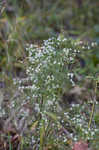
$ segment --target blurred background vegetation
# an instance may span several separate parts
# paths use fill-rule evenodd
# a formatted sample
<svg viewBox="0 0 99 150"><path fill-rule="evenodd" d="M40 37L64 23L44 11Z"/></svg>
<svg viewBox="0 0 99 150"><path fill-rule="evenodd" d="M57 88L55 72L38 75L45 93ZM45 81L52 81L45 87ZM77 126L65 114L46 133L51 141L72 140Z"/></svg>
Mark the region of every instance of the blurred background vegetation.
<svg viewBox="0 0 99 150"><path fill-rule="evenodd" d="M26 43L33 43L35 42L39 44L42 40L59 34L63 34L67 37L78 38L82 40L94 41L99 42L99 1L95 0L94 1L90 0L82 1L84 0L20 0L0 0L0 11L2 11L0 14L0 77L5 76L6 78L9 76L11 77L15 75L19 75L20 71L20 70L24 70L25 66L25 61L26 55L25 51ZM98 50L96 50L92 58L93 61L98 63L99 54Z"/></svg>

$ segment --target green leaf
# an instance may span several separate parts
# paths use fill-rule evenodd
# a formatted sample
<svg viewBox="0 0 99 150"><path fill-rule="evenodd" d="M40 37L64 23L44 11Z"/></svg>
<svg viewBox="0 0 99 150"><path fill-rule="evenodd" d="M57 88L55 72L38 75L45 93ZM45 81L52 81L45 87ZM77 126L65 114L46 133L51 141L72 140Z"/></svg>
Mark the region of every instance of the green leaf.
<svg viewBox="0 0 99 150"><path fill-rule="evenodd" d="M54 120L57 121L57 117L56 114L49 112L45 112L46 114Z"/></svg>
<svg viewBox="0 0 99 150"><path fill-rule="evenodd" d="M44 138L45 133L45 129L44 120L41 120L41 124L40 133L40 150L43 150Z"/></svg>

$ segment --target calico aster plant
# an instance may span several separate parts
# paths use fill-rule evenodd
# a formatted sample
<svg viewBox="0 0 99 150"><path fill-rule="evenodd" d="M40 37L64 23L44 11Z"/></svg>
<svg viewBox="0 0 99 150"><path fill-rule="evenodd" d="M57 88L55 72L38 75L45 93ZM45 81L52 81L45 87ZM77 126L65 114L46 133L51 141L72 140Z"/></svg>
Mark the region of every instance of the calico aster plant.
<svg viewBox="0 0 99 150"><path fill-rule="evenodd" d="M92 47L96 46L96 43L92 43L90 47L88 43L85 44L81 41L75 41L71 39L68 39L63 36L57 36L59 37L54 37L44 41L44 43L40 46L33 44L27 44L26 50L28 54L29 65L26 70L28 78L19 80L19 89L27 94L27 100L22 101L24 105L27 101L31 103L33 110L33 115L32 119L34 123L33 124L33 128L36 128L36 135L32 136L32 144L41 143L36 145L43 150L43 146L49 144L51 139L51 142L59 146L57 147L60 149L68 144L68 140L69 138L74 141L78 141L81 137L81 139L93 140L95 135L98 131L97 125L93 124L95 123L94 119L92 122L91 121L92 125L89 126L90 115L90 111L87 112L86 105L76 104L72 104L70 110L63 110L59 104L63 94L68 88L72 88L78 84L74 80L74 76L77 75L79 83L82 79L82 76L80 76L79 69L81 67L81 63L78 58L81 54L86 52L86 50L90 50ZM24 82L28 82L31 83L26 85L28 86L24 86ZM62 131L58 137L58 135L61 129ZM45 140L44 135L47 135L46 139ZM68 131L68 128L71 128L70 131ZM51 129L51 134L50 132Z"/></svg>

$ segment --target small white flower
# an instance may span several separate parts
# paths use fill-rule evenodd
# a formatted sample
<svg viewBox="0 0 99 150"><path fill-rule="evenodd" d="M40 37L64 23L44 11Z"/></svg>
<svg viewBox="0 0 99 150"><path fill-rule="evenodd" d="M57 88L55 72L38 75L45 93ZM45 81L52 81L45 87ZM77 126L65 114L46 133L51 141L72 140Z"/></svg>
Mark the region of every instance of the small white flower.
<svg viewBox="0 0 99 150"><path fill-rule="evenodd" d="M66 136L63 141L65 144L67 141Z"/></svg>
<svg viewBox="0 0 99 150"><path fill-rule="evenodd" d="M72 57L70 57L70 61L74 60L74 58Z"/></svg>
<svg viewBox="0 0 99 150"><path fill-rule="evenodd" d="M53 101L52 100L48 100L47 103L49 106L52 105L53 105Z"/></svg>

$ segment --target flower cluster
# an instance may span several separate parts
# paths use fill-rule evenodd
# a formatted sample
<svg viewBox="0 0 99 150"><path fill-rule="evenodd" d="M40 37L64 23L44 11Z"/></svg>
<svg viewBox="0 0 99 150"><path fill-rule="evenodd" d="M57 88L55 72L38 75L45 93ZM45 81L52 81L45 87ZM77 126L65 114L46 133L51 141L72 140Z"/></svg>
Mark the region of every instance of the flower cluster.
<svg viewBox="0 0 99 150"><path fill-rule="evenodd" d="M58 38L51 38L47 40L45 40L43 45L40 47L36 45L31 44L25 49L28 51L29 55L28 60L29 58L30 65L28 69L27 68L27 73L32 83L32 86L25 87L28 88L32 91L33 94L32 97L34 100L36 96L38 100L41 100L43 96L43 104L45 105L45 109L43 110L47 109L47 111L49 107L54 105L55 103L59 98L62 93L65 86L67 86L68 82L68 78L72 84L73 85L75 84L73 80L73 73L71 69L70 71L68 66L73 64L75 60L76 53L79 51L75 49L74 45L71 41L70 39L63 38L59 36Z"/></svg>

